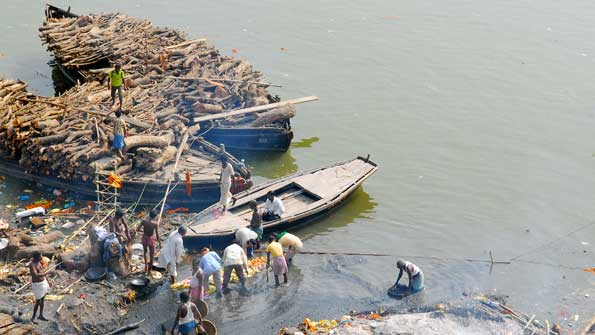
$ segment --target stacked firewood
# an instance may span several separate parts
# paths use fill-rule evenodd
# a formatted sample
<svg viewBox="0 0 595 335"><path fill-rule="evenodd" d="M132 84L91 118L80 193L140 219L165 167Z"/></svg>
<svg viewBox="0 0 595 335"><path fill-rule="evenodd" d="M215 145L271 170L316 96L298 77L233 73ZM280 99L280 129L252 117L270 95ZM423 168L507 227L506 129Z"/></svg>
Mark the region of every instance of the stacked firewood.
<svg viewBox="0 0 595 335"><path fill-rule="evenodd" d="M185 124L192 124L193 118L234 109L268 104L272 99L267 90L269 84L261 82L263 73L254 70L248 62L231 57L220 55L219 51L202 40L185 40L182 33L174 29L155 27L145 20L134 18L121 14L99 14L82 16L75 18L47 19L40 29L40 36L54 54L59 62L67 68L81 70L90 79L104 80L111 70L113 62L121 62L127 75L129 86L147 88L153 86L159 86L158 94L168 101L170 115L176 114Z"/></svg>
<svg viewBox="0 0 595 335"><path fill-rule="evenodd" d="M130 99L139 102L130 104L129 108L125 109L123 118L129 129L126 144L127 151L132 155L139 154L140 158L122 162L116 159L110 148L113 137L113 125L114 115L107 89L96 81L75 87L59 97L49 98L39 97L26 92L24 83L7 80L0 80L0 148L9 153L14 159L18 159L21 166L30 173L57 177L69 180L78 179L87 180L94 175L96 169L102 171L112 171L116 166L119 173L125 173L133 169L153 171L158 170L173 159L176 144L186 130L195 133L197 129L186 127L183 122L164 113L157 115L153 113L161 102L159 98L151 97L151 91L136 89L129 90L127 95Z"/></svg>

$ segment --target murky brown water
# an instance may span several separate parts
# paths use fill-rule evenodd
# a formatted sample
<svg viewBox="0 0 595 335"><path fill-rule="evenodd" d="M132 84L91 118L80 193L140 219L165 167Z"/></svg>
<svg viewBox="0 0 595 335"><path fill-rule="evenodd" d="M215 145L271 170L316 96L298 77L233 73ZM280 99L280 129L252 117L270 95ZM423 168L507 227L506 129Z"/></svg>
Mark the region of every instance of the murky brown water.
<svg viewBox="0 0 595 335"><path fill-rule="evenodd" d="M296 134L295 144L288 153L246 157L261 178L270 178L367 153L382 167L348 203L330 217L297 232L311 250L373 252L400 255L488 259L490 249L498 260L506 260L534 249L520 260L574 267L593 266L593 205L595 201L594 117L595 23L595 3L581 0L570 3L555 1L337 1L120 1L116 0L56 2L77 12L120 11L188 31L190 37L207 37L227 54L234 48L266 74L269 81L285 86L274 92L288 98L316 93L321 101L300 105L293 123ZM254 294L247 298L227 299L213 306L213 315L225 335L240 327L256 334L309 316L315 319L336 317L350 310L378 305L407 305L387 299L384 292L394 279L394 258L301 256L290 274L291 286L274 291L263 278L250 282ZM427 288L424 299L427 303L459 297L462 293L494 290L510 297L511 303L542 318L560 319L564 311L590 319L593 305L595 277L579 270L522 262L490 268L489 264L410 257L426 272ZM42 19L43 1L4 0L0 18L0 73L28 81L33 92L53 94L49 56L40 44L36 30ZM169 316L157 312L154 318L165 321Z"/></svg>

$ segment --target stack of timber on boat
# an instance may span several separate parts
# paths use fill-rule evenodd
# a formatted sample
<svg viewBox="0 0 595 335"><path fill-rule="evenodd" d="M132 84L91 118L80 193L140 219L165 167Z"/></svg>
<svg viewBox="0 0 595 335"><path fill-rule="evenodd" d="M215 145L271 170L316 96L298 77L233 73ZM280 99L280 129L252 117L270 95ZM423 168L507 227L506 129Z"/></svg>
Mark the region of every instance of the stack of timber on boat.
<svg viewBox="0 0 595 335"><path fill-rule="evenodd" d="M0 79L0 147L3 151L0 169L2 173L76 191L91 198L95 196L93 181L95 173L108 174L114 171L125 179L120 193L122 202L136 202L144 189L142 204L155 204L162 198L170 176L177 177L178 171L182 176L175 179L185 182L184 171L189 170L192 196L186 195L185 187L176 187L169 197L171 204L187 207L203 208L217 201L219 196L220 157L225 156L242 177L249 178L249 171L235 158L199 137L192 137L184 147L177 171L173 171L175 157L184 134L193 135L199 131L198 127L187 127L174 115L165 115L153 112L162 101L149 89L136 88L129 91L130 104L125 108L123 119L128 125L128 136L125 140L127 160L121 161L112 150L114 115L111 109L109 93L104 86L97 82L91 82L76 86L59 97L40 97L27 92L25 82Z"/></svg>
<svg viewBox="0 0 595 335"><path fill-rule="evenodd" d="M148 21L135 18L122 14L92 14L79 16L52 6L47 6L45 23L39 29L41 38L53 53L60 67L67 70L76 70L87 81L97 80L105 82L114 62L121 62L130 87L160 86L158 92L167 101L157 107L157 112L176 116L188 126L200 123L206 139L217 145L222 143L229 149L286 151L293 136L289 120L296 114L292 104L284 104L276 108L262 108L259 114L228 116L201 121L202 117L234 110L277 103L280 98L271 96L267 89L271 84L264 82L262 73L253 69L248 62L220 54L219 50L207 44L205 39L186 40L182 32L174 29L155 27ZM124 106L131 103L128 97Z"/></svg>
<svg viewBox="0 0 595 335"><path fill-rule="evenodd" d="M207 246L217 249L227 246L235 237L235 231L240 228L249 226L252 213L248 202L255 200L261 213L266 199L266 195L270 190L283 201L286 213L279 219L263 223L264 233L291 229L309 222L325 214L342 203L368 178L377 170L378 166L367 158L358 157L351 160L312 170L300 172L267 182L235 195L236 202L233 206L229 207L224 215L220 215L215 209L218 205L214 205L200 212L189 225L189 230L184 239L187 246L198 249Z"/></svg>

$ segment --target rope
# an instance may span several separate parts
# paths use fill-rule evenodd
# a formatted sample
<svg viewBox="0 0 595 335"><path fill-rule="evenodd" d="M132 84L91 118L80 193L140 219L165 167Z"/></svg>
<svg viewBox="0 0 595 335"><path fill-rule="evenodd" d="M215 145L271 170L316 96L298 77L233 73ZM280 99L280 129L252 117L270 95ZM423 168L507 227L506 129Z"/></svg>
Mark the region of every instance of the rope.
<svg viewBox="0 0 595 335"><path fill-rule="evenodd" d="M531 249L514 257L509 260L514 261L522 257L532 253L548 246L555 242L567 237L586 228L595 225L595 221L590 223L586 224L564 235L558 237L552 240L537 247Z"/></svg>
<svg viewBox="0 0 595 335"><path fill-rule="evenodd" d="M345 252L300 251L298 254L311 255L326 255L349 256L360 256L383 257L397 257L417 259L423 259L439 261L450 261L471 262L484 263L492 265L496 264L509 265L513 263L519 263L540 265L571 270L578 270L582 271L585 267L573 266L551 263L535 261L521 260L497 261L493 259L488 260L469 258L446 257L434 256L410 255L383 254L377 253L367 253ZM264 253L267 251L266 250L258 249L253 252Z"/></svg>

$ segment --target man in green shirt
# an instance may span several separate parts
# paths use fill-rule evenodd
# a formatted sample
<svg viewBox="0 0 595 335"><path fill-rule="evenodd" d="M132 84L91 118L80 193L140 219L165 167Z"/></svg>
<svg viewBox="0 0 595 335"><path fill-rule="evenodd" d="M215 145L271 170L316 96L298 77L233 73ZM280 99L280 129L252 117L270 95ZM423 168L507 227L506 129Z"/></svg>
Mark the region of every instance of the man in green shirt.
<svg viewBox="0 0 595 335"><path fill-rule="evenodd" d="M112 107L115 101L116 90L118 94L120 104L118 109L121 110L123 102L122 91L122 86L126 87L124 77L124 72L121 68L121 64L116 62L114 70L110 71L108 82L108 89L110 89L111 93Z"/></svg>

